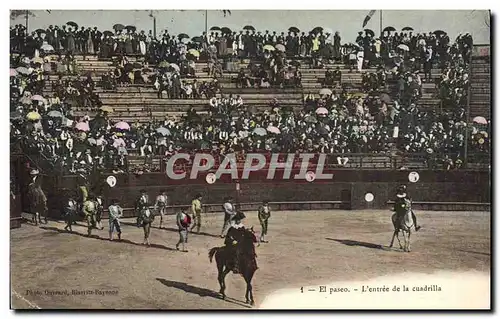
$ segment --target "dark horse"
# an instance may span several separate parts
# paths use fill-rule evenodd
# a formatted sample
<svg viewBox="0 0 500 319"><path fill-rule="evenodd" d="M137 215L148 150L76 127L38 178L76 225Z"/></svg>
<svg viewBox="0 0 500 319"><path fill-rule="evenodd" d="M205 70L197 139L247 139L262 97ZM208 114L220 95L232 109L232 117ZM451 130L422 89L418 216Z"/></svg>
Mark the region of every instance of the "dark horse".
<svg viewBox="0 0 500 319"><path fill-rule="evenodd" d="M28 194L30 212L33 216L33 222L37 225L42 222L41 217L44 216L44 223L47 224L47 199L40 185L35 183L31 183L28 188L27 196Z"/></svg>
<svg viewBox="0 0 500 319"><path fill-rule="evenodd" d="M254 243L258 241L252 230L242 229L241 234L236 245L236 252L227 246L221 247L214 247L209 252L209 258L211 263L214 256L217 264L218 274L218 279L220 286L220 292L224 300L226 296L225 293L225 277L231 270L234 273L239 273L244 279L247 285L245 297L247 303L254 305L253 295L251 281L257 268L255 249ZM235 262L235 253L239 254L238 263L236 266ZM235 272L235 265L238 269L238 272Z"/></svg>

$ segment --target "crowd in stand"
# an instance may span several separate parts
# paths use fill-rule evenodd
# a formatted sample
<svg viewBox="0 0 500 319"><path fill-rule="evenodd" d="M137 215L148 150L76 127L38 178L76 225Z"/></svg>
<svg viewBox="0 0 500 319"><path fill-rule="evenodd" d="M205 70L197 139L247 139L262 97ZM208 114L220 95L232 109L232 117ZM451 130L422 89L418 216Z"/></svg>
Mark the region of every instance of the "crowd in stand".
<svg viewBox="0 0 500 319"><path fill-rule="evenodd" d="M380 39L374 39L372 33L360 34L354 44L342 47L339 34L322 30L300 35L298 30L286 33L245 31L239 33L216 30L191 39L186 35L169 35L167 31L157 39L142 32L136 33L135 28L122 28L113 32L81 28L79 32L75 26L52 27L25 36L22 25L11 29L12 50L24 53L11 59L11 140L21 142L31 152L41 154L67 172L84 172L96 167L127 171L127 157L130 150L150 159L152 155L168 156L185 149L213 151L217 153L265 151L269 152L390 153L395 147L405 153L453 154L445 158L446 168L459 167L462 157L466 132L465 118L469 65L472 43L469 35L461 36L452 44L446 34L384 33ZM357 66L358 72L367 67L377 67L377 73L364 73L361 94L349 94L342 84L342 73L339 68L332 70L327 68L320 95L305 95L303 111L294 112L274 99L265 113L250 111L239 96L220 96L220 83L216 80L210 83L186 82L180 78L195 77L194 62L202 53L207 55L210 75L216 78L222 75L221 56L260 57L261 63L253 63L245 70L240 70L236 79L238 87L301 87L300 65L293 57L309 57L313 67L322 68L324 60L335 60ZM175 121L153 122L143 125L109 121L109 115L113 110L103 106L94 91L96 85L90 76L85 79L65 80L61 77L51 84L53 93L44 96L43 89L50 74L70 74L78 72L73 54L97 54L103 57L117 56L115 70L103 76L102 85L106 90L129 84L153 84L158 91L158 98L207 98L208 116L201 116L192 110L183 118ZM442 104L442 113L418 107L424 83L432 81L430 70L435 66L441 68L443 74L435 81ZM488 128L475 128L471 140L471 151L488 149ZM73 116L73 105L85 106L90 110L100 110L95 118ZM391 100L387 90L389 81L397 82L396 100ZM131 54L144 55L144 61L131 63L126 57ZM57 54L50 55L45 52L54 50ZM423 67L424 78L419 77Z"/></svg>

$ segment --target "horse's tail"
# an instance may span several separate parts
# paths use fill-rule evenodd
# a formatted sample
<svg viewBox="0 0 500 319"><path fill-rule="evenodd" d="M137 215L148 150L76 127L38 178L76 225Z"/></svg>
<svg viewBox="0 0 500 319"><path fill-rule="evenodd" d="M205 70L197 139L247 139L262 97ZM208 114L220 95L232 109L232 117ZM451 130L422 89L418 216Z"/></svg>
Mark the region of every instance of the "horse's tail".
<svg viewBox="0 0 500 319"><path fill-rule="evenodd" d="M213 257L215 254L219 249L219 247L215 247L211 249L210 248L209 254L208 254L210 262L212 262Z"/></svg>

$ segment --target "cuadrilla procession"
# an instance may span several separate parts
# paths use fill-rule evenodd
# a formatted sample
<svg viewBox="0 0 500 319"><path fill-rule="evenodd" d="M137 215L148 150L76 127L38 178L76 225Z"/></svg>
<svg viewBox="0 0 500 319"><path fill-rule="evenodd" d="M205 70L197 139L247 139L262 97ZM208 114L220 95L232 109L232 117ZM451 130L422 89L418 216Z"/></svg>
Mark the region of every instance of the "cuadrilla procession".
<svg viewBox="0 0 500 319"><path fill-rule="evenodd" d="M374 292L372 283L357 290L347 285L330 283L400 275L450 273L460 282L459 271L490 276L491 250L491 85L490 12L485 10L398 11L369 9L357 11L221 10L132 10L128 11L10 10L10 212L11 309L151 309L164 310L273 308L269 299L285 287L300 292L305 286L321 284L346 288L344 295ZM414 300L429 293L439 297L451 287L424 281L406 286ZM477 293L489 306L490 290L478 288ZM468 291L455 288L466 301ZM382 286L393 287L389 278Z"/></svg>

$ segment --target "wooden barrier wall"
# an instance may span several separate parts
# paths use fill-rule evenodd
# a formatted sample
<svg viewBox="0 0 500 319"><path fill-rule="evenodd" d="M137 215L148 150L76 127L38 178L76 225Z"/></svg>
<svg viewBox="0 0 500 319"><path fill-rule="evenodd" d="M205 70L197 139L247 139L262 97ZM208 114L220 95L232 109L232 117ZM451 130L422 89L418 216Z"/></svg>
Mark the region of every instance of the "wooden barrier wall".
<svg viewBox="0 0 500 319"><path fill-rule="evenodd" d="M274 202L301 202L334 201L345 202L343 208L358 209L372 208L379 209L387 207L387 201L393 199L397 187L403 183L408 185L408 191L414 201L425 202L456 202L487 203L491 202L490 191L490 173L486 171L432 171L428 170L418 171L420 178L416 184L408 182L409 171L367 170L337 170L332 180L317 180L310 183L303 180L280 180L240 181L220 180L211 185L205 183L203 178L183 184L169 180L165 174L157 173L147 173L139 176L131 174L115 175L118 184L112 188L105 183L105 175L93 191L102 194L107 202L113 198L118 198L124 208L131 208L141 189L145 189L153 202L160 189L165 189L169 198L169 205L188 205L195 193L202 193L204 204L221 204L226 196L232 196L241 203L249 203L260 202L265 199ZM44 189L48 193L49 207L58 211L65 194L69 189L74 192L78 186L77 176L64 176L55 181L53 176L48 176ZM375 200L371 203L366 203L364 197L367 192L373 193ZM236 188L239 183L239 192Z"/></svg>

